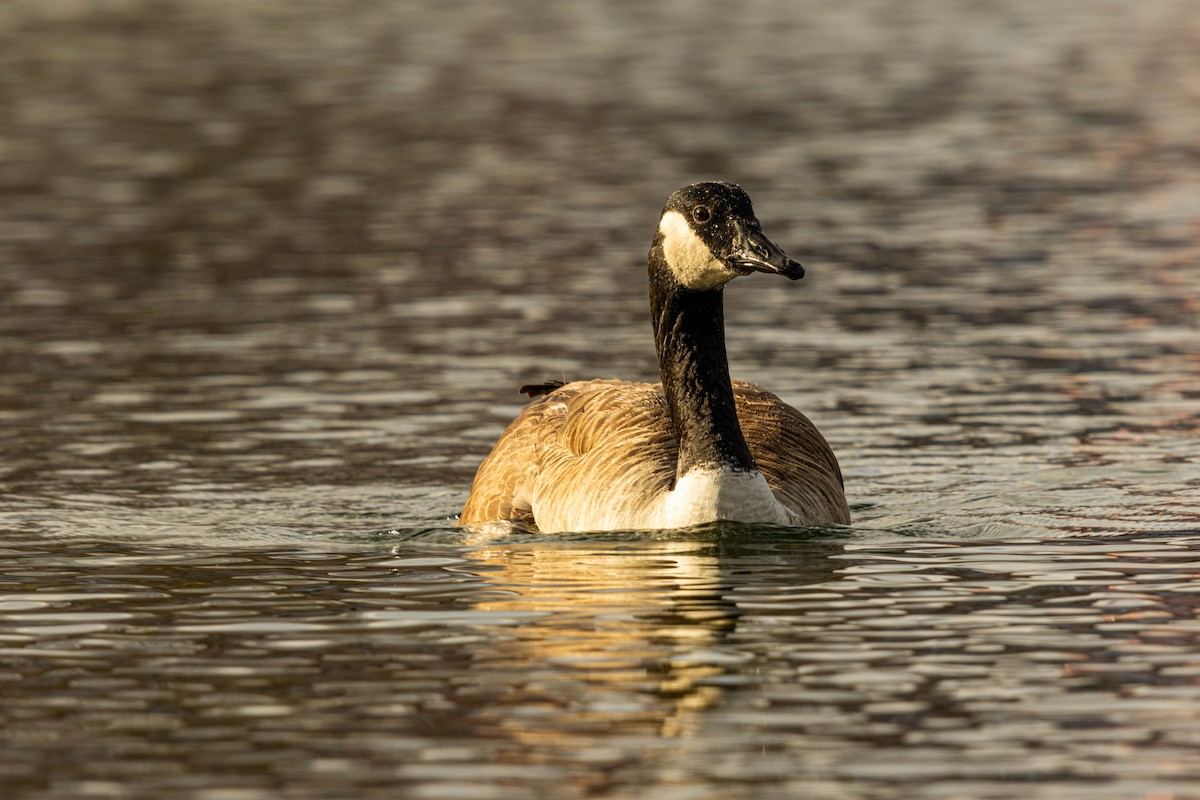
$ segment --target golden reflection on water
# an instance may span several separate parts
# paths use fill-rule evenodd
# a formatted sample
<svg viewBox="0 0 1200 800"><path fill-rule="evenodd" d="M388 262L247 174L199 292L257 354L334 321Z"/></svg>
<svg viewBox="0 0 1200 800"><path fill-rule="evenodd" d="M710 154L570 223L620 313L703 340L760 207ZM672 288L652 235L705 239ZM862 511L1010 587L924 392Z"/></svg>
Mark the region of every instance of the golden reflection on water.
<svg viewBox="0 0 1200 800"><path fill-rule="evenodd" d="M651 728L659 736L674 737L687 734L699 713L718 703L723 689L709 682L728 670L708 648L717 645L736 624L736 607L722 597L720 561L708 541L675 541L633 551L544 547L483 549L472 556L495 570L484 573L510 596L478 603L479 610L532 613L537 615L518 630L507 655L517 669L540 664L571 672L576 682L562 699L586 727L597 724ZM542 725L520 732L522 740L546 735ZM631 688L648 703L634 709L627 703ZM614 699L615 706L590 702L596 697Z"/></svg>

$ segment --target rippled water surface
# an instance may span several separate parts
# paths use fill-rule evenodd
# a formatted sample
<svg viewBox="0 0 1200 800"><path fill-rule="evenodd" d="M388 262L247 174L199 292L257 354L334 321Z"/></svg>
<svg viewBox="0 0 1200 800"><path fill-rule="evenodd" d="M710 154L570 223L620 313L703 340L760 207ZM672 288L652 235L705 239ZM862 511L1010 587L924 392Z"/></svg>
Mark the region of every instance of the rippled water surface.
<svg viewBox="0 0 1200 800"><path fill-rule="evenodd" d="M666 798L1200 798L1200 19L1191 0L958 2L497 4L188 0L10 0L0 8L0 713L0 794L6 798ZM746 186L768 233L810 270L800 285L748 277L726 293L733 374L769 386L817 421L841 459L855 525L827 532L742 528L565 536L465 533L451 526L478 463L518 405L521 382L596 376L654 379L643 261L663 198L678 185L715 177Z"/></svg>

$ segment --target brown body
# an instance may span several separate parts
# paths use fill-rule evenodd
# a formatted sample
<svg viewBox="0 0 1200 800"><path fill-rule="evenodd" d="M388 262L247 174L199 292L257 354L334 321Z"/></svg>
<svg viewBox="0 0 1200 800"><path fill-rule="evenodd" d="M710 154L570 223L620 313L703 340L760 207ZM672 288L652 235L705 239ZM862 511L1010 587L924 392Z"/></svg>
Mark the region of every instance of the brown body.
<svg viewBox="0 0 1200 800"><path fill-rule="evenodd" d="M471 525L495 521L510 521L545 531L644 527L662 497L674 488L679 450L661 385L608 380L594 380L570 383L530 402L507 428L479 470L458 524ZM805 416L755 384L735 381L732 385L741 429L754 459L778 502L789 512L789 524L808 525L850 522L841 473L835 456L824 438Z"/></svg>

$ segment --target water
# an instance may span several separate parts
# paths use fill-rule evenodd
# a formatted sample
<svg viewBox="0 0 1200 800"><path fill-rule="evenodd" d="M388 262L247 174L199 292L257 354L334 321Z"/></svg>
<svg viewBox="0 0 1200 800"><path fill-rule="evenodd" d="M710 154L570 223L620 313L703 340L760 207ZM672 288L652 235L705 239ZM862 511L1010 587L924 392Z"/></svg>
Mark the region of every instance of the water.
<svg viewBox="0 0 1200 800"><path fill-rule="evenodd" d="M590 797L855 797L1170 796L1200 781L1195 707L1198 697L1195 536L985 542L777 536L718 531L656 538L411 547L187 549L90 543L26 544L5 552L3 671L5 722L0 765L11 796L96 797Z"/></svg>
<svg viewBox="0 0 1200 800"><path fill-rule="evenodd" d="M0 597L0 788L8 798L722 798L1200 797L1199 620L1200 246L1200 23L1189 1L955 3L530 4L474 9L431 3L14 0L0 9ZM840 455L855 522L848 530L794 532L725 526L677 533L549 536L468 534L451 527L478 461L519 406L518 384L551 378L654 376L642 266L661 201L678 185L705 178L735 179L749 190L767 232L810 270L799 285L751 276L727 292L732 372L764 384L812 416Z"/></svg>

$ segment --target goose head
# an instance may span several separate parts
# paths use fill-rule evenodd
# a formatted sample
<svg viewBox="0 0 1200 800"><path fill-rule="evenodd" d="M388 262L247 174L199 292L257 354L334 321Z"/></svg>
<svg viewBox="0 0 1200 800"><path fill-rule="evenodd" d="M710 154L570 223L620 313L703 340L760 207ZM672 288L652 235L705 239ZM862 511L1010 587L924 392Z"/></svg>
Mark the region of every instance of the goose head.
<svg viewBox="0 0 1200 800"><path fill-rule="evenodd" d="M757 271L782 275L794 281L804 276L803 266L785 254L781 248L764 235L745 191L735 184L722 182L704 182L682 187L669 197L663 211L654 245L661 246L663 260L675 281L686 288L699 291L718 290L734 278Z"/></svg>

